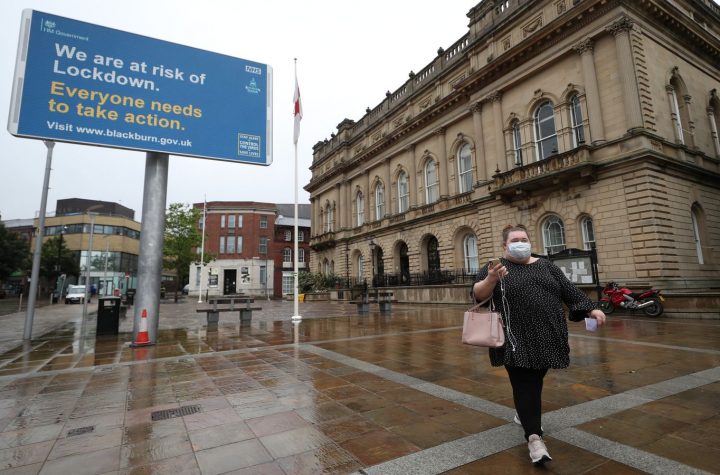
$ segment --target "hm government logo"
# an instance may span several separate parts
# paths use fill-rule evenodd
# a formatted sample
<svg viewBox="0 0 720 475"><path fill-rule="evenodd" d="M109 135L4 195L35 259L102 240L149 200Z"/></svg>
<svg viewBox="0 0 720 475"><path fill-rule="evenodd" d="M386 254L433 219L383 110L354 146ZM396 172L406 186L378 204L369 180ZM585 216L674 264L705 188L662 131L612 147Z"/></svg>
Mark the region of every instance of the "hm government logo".
<svg viewBox="0 0 720 475"><path fill-rule="evenodd" d="M245 86L246 91L249 93L255 94L259 94L261 92L256 83L255 78L252 78L249 84Z"/></svg>
<svg viewBox="0 0 720 475"><path fill-rule="evenodd" d="M48 33L54 33L55 27L56 29L56 24L54 21L50 20L42 20L40 24L40 27L41 31Z"/></svg>

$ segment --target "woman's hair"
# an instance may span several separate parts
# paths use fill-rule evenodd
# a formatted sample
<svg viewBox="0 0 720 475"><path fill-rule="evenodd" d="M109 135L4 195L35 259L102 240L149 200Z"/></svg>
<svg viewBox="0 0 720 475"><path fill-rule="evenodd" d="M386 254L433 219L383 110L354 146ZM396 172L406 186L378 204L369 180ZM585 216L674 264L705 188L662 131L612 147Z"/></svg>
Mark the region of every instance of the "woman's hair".
<svg viewBox="0 0 720 475"><path fill-rule="evenodd" d="M518 225L508 225L503 228L502 233L502 241L503 243L507 242L510 233L516 231L520 231L524 232L528 235L527 229L524 225L520 224L516 224Z"/></svg>

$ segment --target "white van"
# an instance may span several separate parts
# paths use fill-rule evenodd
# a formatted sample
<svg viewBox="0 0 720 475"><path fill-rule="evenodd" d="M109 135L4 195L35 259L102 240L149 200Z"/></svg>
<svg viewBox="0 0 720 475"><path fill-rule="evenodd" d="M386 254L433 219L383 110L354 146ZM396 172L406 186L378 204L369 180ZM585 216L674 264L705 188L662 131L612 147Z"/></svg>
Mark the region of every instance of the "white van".
<svg viewBox="0 0 720 475"><path fill-rule="evenodd" d="M65 304L74 303L84 303L84 299L86 298L86 289L85 285L69 285L67 291L65 298Z"/></svg>

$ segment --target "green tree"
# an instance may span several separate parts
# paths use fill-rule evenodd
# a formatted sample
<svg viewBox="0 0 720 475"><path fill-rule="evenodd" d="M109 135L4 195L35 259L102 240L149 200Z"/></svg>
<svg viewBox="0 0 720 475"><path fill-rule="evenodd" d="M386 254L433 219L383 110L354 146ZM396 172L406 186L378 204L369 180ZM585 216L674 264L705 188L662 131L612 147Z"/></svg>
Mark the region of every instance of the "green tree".
<svg viewBox="0 0 720 475"><path fill-rule="evenodd" d="M175 302L178 298L178 289L188 282L190 265L199 261L200 255L195 251L202 243L202 235L198 226L201 215L201 211L186 204L178 203L171 203L166 213L163 258L163 265L165 269L171 269L176 272L178 283L175 293ZM215 257L205 252L204 259L205 264L212 261Z"/></svg>
<svg viewBox="0 0 720 475"><path fill-rule="evenodd" d="M29 266L29 255L27 243L17 233L7 230L4 225L0 222L0 281L4 281L14 272L21 270L26 270Z"/></svg>
<svg viewBox="0 0 720 475"><path fill-rule="evenodd" d="M42 246L40 268L40 275L45 278L48 282L59 277L62 273L70 276L80 276L79 258L76 252L70 250L66 247L64 239L60 236L56 236L45 241Z"/></svg>

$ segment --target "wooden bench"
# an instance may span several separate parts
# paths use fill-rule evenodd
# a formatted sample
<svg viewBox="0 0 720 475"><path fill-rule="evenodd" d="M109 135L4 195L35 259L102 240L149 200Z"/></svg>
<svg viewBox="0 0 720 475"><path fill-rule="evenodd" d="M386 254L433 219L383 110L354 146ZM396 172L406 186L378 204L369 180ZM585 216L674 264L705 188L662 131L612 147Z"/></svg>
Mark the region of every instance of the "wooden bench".
<svg viewBox="0 0 720 475"><path fill-rule="evenodd" d="M222 312L229 312L238 311L240 320L242 322L252 321L252 310L262 311L262 307L254 307L250 305L254 303L254 299L246 297L223 297L219 298L212 298L208 300L208 303L212 304L212 307L198 308L195 312L207 314L207 324L217 324L219 320L219 314ZM229 307L218 307L218 304L229 304ZM246 305L236 307L236 303Z"/></svg>

